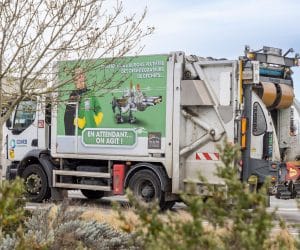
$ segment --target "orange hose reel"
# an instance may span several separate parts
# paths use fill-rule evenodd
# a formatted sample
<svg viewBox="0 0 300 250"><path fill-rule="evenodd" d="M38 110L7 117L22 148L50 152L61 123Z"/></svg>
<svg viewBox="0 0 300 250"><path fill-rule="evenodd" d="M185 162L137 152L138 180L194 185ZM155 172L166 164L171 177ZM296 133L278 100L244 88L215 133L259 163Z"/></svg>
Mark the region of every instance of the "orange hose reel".
<svg viewBox="0 0 300 250"><path fill-rule="evenodd" d="M290 86L285 84L276 84L269 82L261 82L261 89L257 90L258 94L264 103L268 108L283 109L289 108L293 103L294 97L294 92L293 87Z"/></svg>

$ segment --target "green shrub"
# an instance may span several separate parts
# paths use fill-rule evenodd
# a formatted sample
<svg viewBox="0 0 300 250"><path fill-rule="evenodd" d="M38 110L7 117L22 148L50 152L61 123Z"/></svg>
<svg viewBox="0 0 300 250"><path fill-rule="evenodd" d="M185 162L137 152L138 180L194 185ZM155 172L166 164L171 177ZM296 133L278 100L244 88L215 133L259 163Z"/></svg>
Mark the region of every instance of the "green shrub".
<svg viewBox="0 0 300 250"><path fill-rule="evenodd" d="M147 208L136 201L131 193L128 194L130 201L134 204L135 212L139 219L137 224L133 226L121 209L117 209L121 219L124 223L124 232L119 231L104 223L83 220L81 217L83 210L73 209L65 203L42 210L36 210L30 215L24 212L23 186L22 181L18 179L13 182L2 182L0 188L0 220L1 225L0 248L5 250L16 249L108 249L172 249L176 250L197 249L296 249L298 243L290 235L284 222L280 222L281 232L272 235L274 213L267 212L266 199L266 188L262 187L259 192L251 192L248 184L240 182L237 177L238 168L232 163L237 158L239 150L230 144L226 144L221 150L223 166L219 167L216 174L223 179L228 191L208 189L213 195L206 200L195 194L182 194L183 201L188 205L185 213L161 213L156 203Z"/></svg>
<svg viewBox="0 0 300 250"><path fill-rule="evenodd" d="M33 249L37 250L46 249L105 249L138 249L130 244L133 238L131 234L121 232L114 229L109 224L83 220L81 218L84 209L73 209L65 202L58 206L54 205L47 209L42 209L34 210L32 214L26 213L24 209L25 201L22 197L23 193L23 185L22 180L18 179L12 182L2 181L0 188L0 219L1 226L0 245L0 249L11 250L15 249L22 250Z"/></svg>
<svg viewBox="0 0 300 250"><path fill-rule="evenodd" d="M0 235L3 235L15 233L18 227L21 226L24 220L25 216L24 217L25 212L24 208L25 204L25 201L23 197L24 189L23 182L21 179L17 178L15 181L11 182L5 180L0 183L0 224L1 226L0 231Z"/></svg>
<svg viewBox="0 0 300 250"><path fill-rule="evenodd" d="M83 211L83 209L71 209L65 201L62 205L57 206L53 206L49 209L45 210L40 210L34 211L33 216L26 221L26 234L29 238L34 239L37 244L48 249L74 249L78 248L91 249L129 249L129 242L132 236L129 234L117 231L107 224L94 221L85 221L80 218Z"/></svg>
<svg viewBox="0 0 300 250"><path fill-rule="evenodd" d="M171 250L195 249L281 249L286 241L279 236L272 236L273 223L275 212L267 212L267 193L265 185L257 192L251 192L248 184L240 181L238 177L238 168L234 163L238 157L239 152L238 148L229 143L225 143L224 147L220 149L223 165L218 167L216 175L225 181L227 192L220 189L216 190L208 186L209 190L212 195L205 200L201 197L195 194L182 194L182 199L187 205L187 219L183 219L173 213L168 212L164 214L160 213L158 207L154 206L147 208L143 204L139 204L129 191L128 195L130 202L133 203L135 211L139 218L140 222L136 227L137 238L143 243L143 249L173 249ZM122 216L122 212L119 208L120 218L126 222L126 217ZM294 243L291 239L291 246L287 249L293 249ZM282 223L282 230L286 230L285 229ZM290 235L286 234L290 239Z"/></svg>

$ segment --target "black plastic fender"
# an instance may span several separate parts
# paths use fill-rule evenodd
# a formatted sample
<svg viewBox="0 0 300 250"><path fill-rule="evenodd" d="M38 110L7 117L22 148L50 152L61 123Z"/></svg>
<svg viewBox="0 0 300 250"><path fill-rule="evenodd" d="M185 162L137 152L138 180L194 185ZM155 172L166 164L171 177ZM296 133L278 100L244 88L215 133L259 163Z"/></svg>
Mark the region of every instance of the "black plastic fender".
<svg viewBox="0 0 300 250"><path fill-rule="evenodd" d="M166 172L163 167L159 165L155 165L150 163L139 163L135 165L127 172L124 182L124 188L126 189L128 186L130 178L138 171L144 169L148 169L154 172L157 176L158 177L161 184L161 187L162 191L169 191L170 187L171 188L169 179Z"/></svg>
<svg viewBox="0 0 300 250"><path fill-rule="evenodd" d="M22 176L22 174L24 170L27 166L31 164L38 163L42 166L42 168L46 175L48 180L49 186L52 187L52 170L55 169L55 166L51 160L50 152L47 150L41 150L36 149L29 151L25 156L23 160L19 163L17 173L18 176Z"/></svg>

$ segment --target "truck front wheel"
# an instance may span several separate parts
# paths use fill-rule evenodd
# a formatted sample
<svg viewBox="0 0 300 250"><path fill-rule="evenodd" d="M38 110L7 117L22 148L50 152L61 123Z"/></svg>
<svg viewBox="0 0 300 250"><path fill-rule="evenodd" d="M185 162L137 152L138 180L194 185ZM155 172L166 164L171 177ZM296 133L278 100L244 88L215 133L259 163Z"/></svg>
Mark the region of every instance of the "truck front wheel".
<svg viewBox="0 0 300 250"><path fill-rule="evenodd" d="M25 189L27 193L27 195L30 201L35 202L41 202L45 200L49 199L51 194L48 182L47 177L41 166L38 164L33 164L26 167L21 176L24 180Z"/></svg>
<svg viewBox="0 0 300 250"><path fill-rule="evenodd" d="M158 202L160 207L163 209L165 206L164 196L164 192L161 189L161 185L159 180L155 173L154 173L150 170L145 170L145 169L137 172L130 178L128 186L131 191L132 191L134 196L140 201L144 202L145 203L152 203L156 201Z"/></svg>

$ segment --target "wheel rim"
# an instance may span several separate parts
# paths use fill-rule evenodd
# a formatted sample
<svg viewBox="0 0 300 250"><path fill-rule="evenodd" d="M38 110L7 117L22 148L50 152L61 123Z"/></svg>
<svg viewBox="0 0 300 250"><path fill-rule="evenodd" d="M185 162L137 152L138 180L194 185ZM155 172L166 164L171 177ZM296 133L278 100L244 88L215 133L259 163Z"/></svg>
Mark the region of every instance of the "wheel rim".
<svg viewBox="0 0 300 250"><path fill-rule="evenodd" d="M26 179L25 184L27 192L29 192L31 194L39 194L40 191L42 187L42 181L40 176L34 173L31 173Z"/></svg>
<svg viewBox="0 0 300 250"><path fill-rule="evenodd" d="M138 194L141 199L146 202L149 202L154 201L155 197L156 197L155 192L156 191L154 186L153 183L147 180L145 180L141 182L138 188Z"/></svg>

